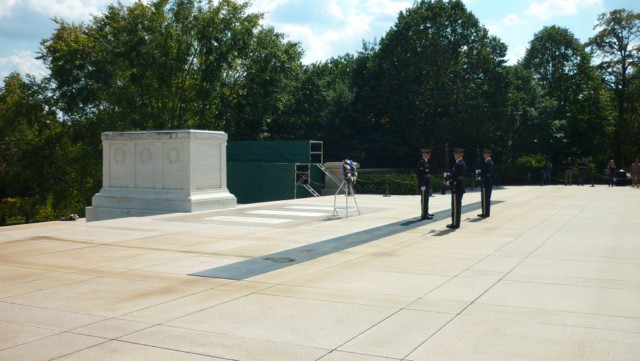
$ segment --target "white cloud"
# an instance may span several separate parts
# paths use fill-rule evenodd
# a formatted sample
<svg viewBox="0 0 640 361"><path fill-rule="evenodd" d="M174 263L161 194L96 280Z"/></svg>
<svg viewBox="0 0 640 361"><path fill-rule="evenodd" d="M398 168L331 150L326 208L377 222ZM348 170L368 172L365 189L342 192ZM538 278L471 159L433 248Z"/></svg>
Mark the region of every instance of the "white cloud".
<svg viewBox="0 0 640 361"><path fill-rule="evenodd" d="M306 63L311 63L325 60L331 57L332 48L330 42L321 36L316 35L309 27L291 24L279 24L277 27L278 31L288 34L288 39L295 41L300 42L305 50L304 59L302 60Z"/></svg>
<svg viewBox="0 0 640 361"><path fill-rule="evenodd" d="M518 14L509 14L503 18L502 23L508 26L510 26L528 24L528 22L517 15Z"/></svg>
<svg viewBox="0 0 640 361"><path fill-rule="evenodd" d="M321 1L311 0L253 0L250 11L262 12L266 14L265 21L278 31L286 35L289 40L300 42L305 52L303 62L308 63L326 60L331 57L353 52L360 47L363 41L371 41L392 26L399 12L412 6L414 0L327 0ZM309 5L313 1L313 7ZM314 15L309 14L312 10Z"/></svg>
<svg viewBox="0 0 640 361"><path fill-rule="evenodd" d="M545 0L541 2L534 2L530 4L529 8L525 10L525 14L544 20L556 17L561 17L570 16L578 14L580 8L594 7L601 6L604 0Z"/></svg>
<svg viewBox="0 0 640 361"><path fill-rule="evenodd" d="M107 5L116 3L116 1L110 0L0 0L0 18L12 15L14 10L20 8L29 11L40 13L50 18L57 17L72 21L85 21L90 20L92 15L97 15L101 9L105 9ZM123 3L127 4L135 2L135 0L124 0Z"/></svg>
<svg viewBox="0 0 640 361"><path fill-rule="evenodd" d="M316 10L319 14L323 14L326 20L324 26L319 26L315 21L299 24L295 24L291 22L271 22L276 30L287 35L288 39L299 42L306 51L302 62L309 63L326 60L333 56L340 55L344 53L351 52L360 45L363 39L368 40L373 37L372 22L379 17L368 12L358 0L330 0L323 3Z"/></svg>
<svg viewBox="0 0 640 361"><path fill-rule="evenodd" d="M525 46L518 46L510 50L509 48L509 50L505 58L507 60L507 64L512 65L516 64L519 60L523 58L526 53L527 47Z"/></svg>
<svg viewBox="0 0 640 361"><path fill-rule="evenodd" d="M70 20L90 20L90 16L98 14L100 9L101 9L112 2L109 0L26 0L25 2L28 7L29 8L43 14L59 17Z"/></svg>
<svg viewBox="0 0 640 361"><path fill-rule="evenodd" d="M483 24L483 25L487 30L490 34L494 35L499 36L499 35L503 29L501 26L495 23L491 22L492 23Z"/></svg>
<svg viewBox="0 0 640 361"><path fill-rule="evenodd" d="M529 23L525 20L520 17L516 14L511 13L507 15L499 21L490 21L483 25L490 33L497 36L501 36L504 32L511 31L508 28L516 26L528 25Z"/></svg>
<svg viewBox="0 0 640 361"><path fill-rule="evenodd" d="M396 17L400 11L404 10L412 6L412 3L410 2L401 1L399 2L391 0L368 0L365 5L368 10L371 14L386 16L391 16Z"/></svg>
<svg viewBox="0 0 640 361"><path fill-rule="evenodd" d="M370 30L370 23L374 20L372 16L366 14L365 12L359 11L357 6L358 2L357 0L347 1L333 0L329 10L336 15L339 20L343 23L343 28L337 31L347 37L363 35L365 33ZM338 3L344 6L339 8ZM337 32L333 30L326 33ZM346 9L344 5L348 5Z"/></svg>
<svg viewBox="0 0 640 361"><path fill-rule="evenodd" d="M327 5L327 13L336 19L340 20L344 20L348 18L352 14L356 12L355 8L357 4L357 0L354 2L353 0L349 1L342 1L330 0Z"/></svg>
<svg viewBox="0 0 640 361"><path fill-rule="evenodd" d="M560 17L564 16L573 15L577 13L577 8L575 2L571 0L547 0L541 3L535 2L531 4L529 8L524 13L538 18L544 20L555 17Z"/></svg>
<svg viewBox="0 0 640 361"><path fill-rule="evenodd" d="M0 0L0 18L10 16L12 12L11 11L16 4L17 4L19 0Z"/></svg>
<svg viewBox="0 0 640 361"><path fill-rule="evenodd" d="M32 11L46 16L50 18L55 17L59 17L66 20L77 21L91 20L91 15L98 15L99 9L103 9L108 5L115 2L111 0L0 0L0 18L12 16L14 11L17 11L19 8L28 11Z"/></svg>
<svg viewBox="0 0 640 361"><path fill-rule="evenodd" d="M291 0L254 0L249 8L251 13L252 12L267 13L272 11L278 7L285 4Z"/></svg>
<svg viewBox="0 0 640 361"><path fill-rule="evenodd" d="M38 60L34 59L34 55L29 51L14 51L13 54L7 57L0 57L0 69L15 69L11 71L16 71L23 74L30 74L39 77L43 77L46 72L45 66ZM0 71L0 78L4 79L4 77L8 76L10 72Z"/></svg>

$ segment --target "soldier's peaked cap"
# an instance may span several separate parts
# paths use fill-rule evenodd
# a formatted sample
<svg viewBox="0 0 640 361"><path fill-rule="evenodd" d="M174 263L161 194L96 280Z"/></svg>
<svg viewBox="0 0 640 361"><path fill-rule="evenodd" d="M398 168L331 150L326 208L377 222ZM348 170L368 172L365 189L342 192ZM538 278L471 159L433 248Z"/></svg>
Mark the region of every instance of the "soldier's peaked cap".
<svg viewBox="0 0 640 361"><path fill-rule="evenodd" d="M431 153L431 149L427 148L421 148L420 151L422 153Z"/></svg>
<svg viewBox="0 0 640 361"><path fill-rule="evenodd" d="M460 147L456 147L455 149L454 147L454 152L464 152L465 150L465 149Z"/></svg>

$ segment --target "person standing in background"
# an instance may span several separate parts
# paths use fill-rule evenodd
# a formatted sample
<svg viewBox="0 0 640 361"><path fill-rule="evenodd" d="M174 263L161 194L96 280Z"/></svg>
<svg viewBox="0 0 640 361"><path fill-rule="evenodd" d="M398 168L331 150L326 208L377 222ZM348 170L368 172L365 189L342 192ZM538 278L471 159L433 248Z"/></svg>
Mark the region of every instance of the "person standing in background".
<svg viewBox="0 0 640 361"><path fill-rule="evenodd" d="M419 188L421 196L421 220L429 219L433 219L433 214L429 214L429 199L431 191L430 179L430 175L431 171L430 168L429 161L431 154L431 150L424 147L421 151L422 158L418 161L417 166L416 172L418 188Z"/></svg>
<svg viewBox="0 0 640 361"><path fill-rule="evenodd" d="M572 183L572 178L574 163L571 157L568 157L565 163L565 173L564 178L565 182L565 186L573 184Z"/></svg>
<svg viewBox="0 0 640 361"><path fill-rule="evenodd" d="M579 160L577 164L578 172L578 185L580 186L584 186L584 181L586 173L587 165L586 161L585 161L584 157Z"/></svg>
<svg viewBox="0 0 640 361"><path fill-rule="evenodd" d="M632 185L632 187L636 187L640 188L640 162L638 158L637 157L631 167Z"/></svg>
<svg viewBox="0 0 640 361"><path fill-rule="evenodd" d="M481 167L480 175L481 189L481 199L482 213L477 215L480 217L485 218L491 217L490 216L491 196L492 192L492 179L491 177L494 164L493 160L491 158L492 153L491 149L485 148L483 151L483 155L484 161Z"/></svg>
<svg viewBox="0 0 640 361"><path fill-rule="evenodd" d="M544 167L544 177L543 184L549 185L551 181L551 176L552 164L548 158L547 157Z"/></svg>
<svg viewBox="0 0 640 361"><path fill-rule="evenodd" d="M607 166L608 175L609 179L609 187L611 187L615 186L615 179L616 165L614 161L615 160L610 160Z"/></svg>

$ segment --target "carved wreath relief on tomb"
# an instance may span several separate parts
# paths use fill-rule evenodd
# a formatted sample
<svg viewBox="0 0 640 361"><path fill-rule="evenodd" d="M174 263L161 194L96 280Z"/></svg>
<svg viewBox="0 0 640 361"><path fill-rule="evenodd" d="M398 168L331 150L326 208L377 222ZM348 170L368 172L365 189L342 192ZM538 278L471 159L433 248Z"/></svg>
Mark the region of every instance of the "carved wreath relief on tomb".
<svg viewBox="0 0 640 361"><path fill-rule="evenodd" d="M153 157L152 151L147 147L145 147L141 149L140 154L140 161L142 164L146 164L150 163Z"/></svg>
<svg viewBox="0 0 640 361"><path fill-rule="evenodd" d="M113 154L114 161L115 163L120 164L124 163L126 159L126 154L123 148L116 148L114 151L114 156Z"/></svg>
<svg viewBox="0 0 640 361"><path fill-rule="evenodd" d="M180 160L180 153L177 147L172 147L168 149L167 154L167 161L172 164L178 163Z"/></svg>

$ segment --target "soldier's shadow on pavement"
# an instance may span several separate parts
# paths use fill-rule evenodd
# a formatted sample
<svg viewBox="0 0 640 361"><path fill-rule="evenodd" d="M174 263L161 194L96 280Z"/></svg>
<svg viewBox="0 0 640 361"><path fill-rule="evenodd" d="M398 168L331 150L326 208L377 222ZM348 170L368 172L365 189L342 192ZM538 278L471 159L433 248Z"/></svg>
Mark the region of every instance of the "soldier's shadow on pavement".
<svg viewBox="0 0 640 361"><path fill-rule="evenodd" d="M468 222L470 222L474 223L483 221L487 218L481 217L477 217L479 218L467 219Z"/></svg>
<svg viewBox="0 0 640 361"><path fill-rule="evenodd" d="M446 229L442 230L432 230L427 233L429 235L435 236L437 237L444 236L448 234L456 231L456 229Z"/></svg>
<svg viewBox="0 0 640 361"><path fill-rule="evenodd" d="M402 223L398 224L401 226L410 226L414 225L418 223L422 223L427 221L419 218L418 219L406 221Z"/></svg>

